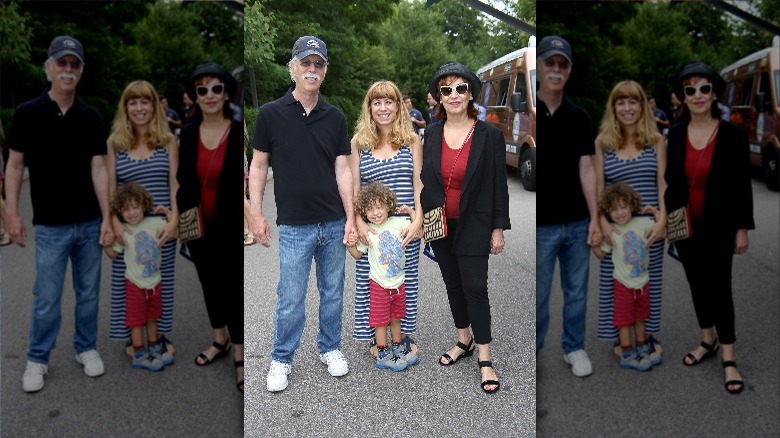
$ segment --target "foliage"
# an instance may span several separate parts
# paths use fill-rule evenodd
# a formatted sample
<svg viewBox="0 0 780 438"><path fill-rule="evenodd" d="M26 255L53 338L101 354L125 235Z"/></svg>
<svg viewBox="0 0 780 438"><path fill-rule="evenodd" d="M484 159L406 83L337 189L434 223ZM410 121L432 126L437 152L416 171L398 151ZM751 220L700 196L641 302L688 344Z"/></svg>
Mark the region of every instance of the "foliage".
<svg viewBox="0 0 780 438"><path fill-rule="evenodd" d="M32 33L32 29L28 24L29 18L29 14L21 12L18 3L4 3L0 5L0 41L4 42L0 46L0 63L4 64L8 63L15 64L21 63L29 59L30 55L30 40Z"/></svg>

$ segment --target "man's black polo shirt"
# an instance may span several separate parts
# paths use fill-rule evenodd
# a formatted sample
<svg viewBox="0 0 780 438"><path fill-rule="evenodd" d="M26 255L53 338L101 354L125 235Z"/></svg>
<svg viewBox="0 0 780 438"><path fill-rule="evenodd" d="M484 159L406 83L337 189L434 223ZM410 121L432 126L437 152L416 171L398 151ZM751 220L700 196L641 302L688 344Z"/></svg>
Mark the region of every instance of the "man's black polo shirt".
<svg viewBox="0 0 780 438"><path fill-rule="evenodd" d="M105 132L99 112L77 99L64 115L46 91L37 98L23 103L16 108L9 132L8 142L10 149L24 154L24 163L28 167L33 213L33 224L50 225L68 224L101 218L102 216L93 184L91 166L92 158L97 155L105 155L107 151Z"/></svg>
<svg viewBox="0 0 780 438"><path fill-rule="evenodd" d="M583 109L573 104L565 96L560 106L551 116L545 103L540 100L537 110L537 129L539 146L537 152L538 174L537 197L543 200L537 211L537 226L543 226L581 220L590 218L580 179L579 167L580 157L595 154L594 139L589 117Z"/></svg>
<svg viewBox="0 0 780 438"><path fill-rule="evenodd" d="M335 161L338 155L349 155L351 151L345 116L342 111L324 101L320 96L313 110L306 116L302 105L293 97L291 88L283 98L264 104L259 110L253 133L253 147L260 151L269 153L274 177L274 191L277 208L277 224L288 225L302 225L334 220L346 215L336 182Z"/></svg>

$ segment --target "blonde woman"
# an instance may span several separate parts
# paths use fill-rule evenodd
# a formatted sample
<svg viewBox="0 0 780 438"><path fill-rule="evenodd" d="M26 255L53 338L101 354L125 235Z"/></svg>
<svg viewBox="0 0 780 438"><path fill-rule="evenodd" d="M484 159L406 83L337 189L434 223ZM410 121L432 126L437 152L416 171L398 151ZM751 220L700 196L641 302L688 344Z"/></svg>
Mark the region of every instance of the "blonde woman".
<svg viewBox="0 0 780 438"><path fill-rule="evenodd" d="M653 335L660 331L663 257L666 222L666 210L663 198L666 187L664 176L666 165L666 148L662 134L658 132L647 96L641 86L634 81L627 80L617 83L610 94L595 144L594 166L597 176L597 189L599 198L605 187L619 181L625 182L641 195L643 205L650 205L659 211L656 222L646 236L650 247L649 278L650 315L646 322L647 342L640 348L655 365L661 362L661 349ZM616 342L618 338L618 328L613 325L613 263L608 257L600 263L599 288L599 308L598 339ZM600 220L604 238L609 238L612 226L602 214ZM615 345L617 354L621 353L619 343Z"/></svg>
<svg viewBox="0 0 780 438"><path fill-rule="evenodd" d="M422 164L422 148L419 137L412 131L409 112L403 104L401 92L392 81L378 81L370 86L364 99L351 143L352 152L348 159L353 174L354 192L356 197L361 186L377 180L389 187L396 195L399 206L406 205L420 212L420 172ZM402 244L405 248L406 315L401 321L402 340L395 348L410 365L416 363L418 347L412 337L415 333L417 324L418 270L420 247L419 233L422 225L422 215L418 214L405 231ZM375 357L377 352L374 340L374 329L369 326L369 263L366 255L356 261L355 313L353 338L357 340L372 340L371 352ZM369 226L359 215L356 220L360 241L368 243Z"/></svg>
<svg viewBox="0 0 780 438"><path fill-rule="evenodd" d="M162 254L162 316L158 319L159 348L167 365L174 361L173 349L165 335L172 332L174 296L174 273L178 232L178 212L175 196L178 186L176 174L178 167L178 149L175 136L170 132L158 93L148 81L138 80L128 84L122 94L107 144L108 150L106 157L111 198L117 188L130 181L136 181L152 194L154 205L162 205L174 212L160 235ZM130 328L125 325L125 261L120 257L112 261L111 290L111 313L109 338L115 340L130 341ZM121 239L123 223L113 214L112 221L117 239ZM128 354L133 355L139 346L127 344Z"/></svg>

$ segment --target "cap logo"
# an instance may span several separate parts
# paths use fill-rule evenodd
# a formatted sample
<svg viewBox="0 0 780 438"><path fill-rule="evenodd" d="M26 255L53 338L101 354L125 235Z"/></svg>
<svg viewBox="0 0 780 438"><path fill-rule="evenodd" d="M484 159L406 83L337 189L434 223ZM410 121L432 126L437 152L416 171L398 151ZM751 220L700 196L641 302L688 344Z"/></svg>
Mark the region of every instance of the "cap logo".
<svg viewBox="0 0 780 438"><path fill-rule="evenodd" d="M76 46L75 42L71 40L64 40L62 43L63 47L70 48L75 48Z"/></svg>
<svg viewBox="0 0 780 438"><path fill-rule="evenodd" d="M564 46L563 42L559 40L553 40L552 42L551 40L551 45L556 48L563 48Z"/></svg>
<svg viewBox="0 0 780 438"><path fill-rule="evenodd" d="M308 47L319 48L320 46L320 44L315 40L308 40L306 44Z"/></svg>

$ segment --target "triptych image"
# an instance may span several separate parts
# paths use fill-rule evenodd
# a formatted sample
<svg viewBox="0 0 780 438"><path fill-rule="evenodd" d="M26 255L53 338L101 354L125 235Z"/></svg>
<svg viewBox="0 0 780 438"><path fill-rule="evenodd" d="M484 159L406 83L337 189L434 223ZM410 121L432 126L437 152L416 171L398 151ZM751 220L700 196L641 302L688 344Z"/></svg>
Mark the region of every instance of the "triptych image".
<svg viewBox="0 0 780 438"><path fill-rule="evenodd" d="M0 5L0 292L0 436L204 436L239 437L402 436L525 437L657 435L776 436L780 433L780 140L780 6L779 2L705 1L361 0L357 1L245 0L203 1L130 0L121 2L11 1ZM243 149L243 211L237 209L241 155ZM238 248L238 229L243 220L243 249Z"/></svg>

